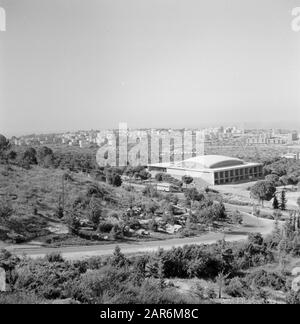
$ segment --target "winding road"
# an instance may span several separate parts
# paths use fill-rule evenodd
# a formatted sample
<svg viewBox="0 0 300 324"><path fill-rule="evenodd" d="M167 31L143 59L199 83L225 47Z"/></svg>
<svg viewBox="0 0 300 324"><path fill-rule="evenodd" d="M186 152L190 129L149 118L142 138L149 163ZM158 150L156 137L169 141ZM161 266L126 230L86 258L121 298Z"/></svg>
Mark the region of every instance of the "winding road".
<svg viewBox="0 0 300 324"><path fill-rule="evenodd" d="M248 213L243 211L243 224L226 232L211 232L195 237L166 239L168 240L142 242L111 244L87 246L73 246L58 248L48 248L37 245L29 245L27 244L22 246L18 245L5 246L6 249L20 256L25 254L29 257L34 258L42 257L52 252L60 252L65 259L72 260L76 260L83 259L94 256L107 256L112 254L116 246L119 246L124 254L151 252L156 251L160 248L167 250L173 247L178 247L190 244L211 244L215 243L219 240L224 239L229 242L241 241L246 239L249 233L254 232L260 232L263 236L271 233L274 227L274 221L255 217Z"/></svg>

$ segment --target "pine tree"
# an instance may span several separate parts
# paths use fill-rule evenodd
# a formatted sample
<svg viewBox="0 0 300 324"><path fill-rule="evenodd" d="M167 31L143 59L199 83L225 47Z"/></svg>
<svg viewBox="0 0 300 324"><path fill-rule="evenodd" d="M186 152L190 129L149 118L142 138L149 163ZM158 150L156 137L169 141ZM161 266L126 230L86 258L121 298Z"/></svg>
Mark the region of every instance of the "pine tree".
<svg viewBox="0 0 300 324"><path fill-rule="evenodd" d="M272 237L272 241L276 244L278 245L282 238L282 231L279 225L279 223L277 219L274 224L274 229L273 229L271 237Z"/></svg>
<svg viewBox="0 0 300 324"><path fill-rule="evenodd" d="M297 230L300 230L300 214L298 211L297 218Z"/></svg>
<svg viewBox="0 0 300 324"><path fill-rule="evenodd" d="M273 202L272 206L273 204L273 209L276 209L274 210L279 209L279 202L276 195L275 195L273 199Z"/></svg>
<svg viewBox="0 0 300 324"><path fill-rule="evenodd" d="M102 210L101 205L98 199L93 196L92 197L89 204L88 218L92 223L94 227L94 229L97 229L98 225L99 225L102 213Z"/></svg>
<svg viewBox="0 0 300 324"><path fill-rule="evenodd" d="M121 251L120 247L117 245L115 248L113 255L110 261L112 266L118 267L120 268L126 266L127 266L128 262L127 258L125 256Z"/></svg>
<svg viewBox="0 0 300 324"><path fill-rule="evenodd" d="M158 264L158 270L159 286L162 291L166 286L166 283L164 277L164 267L162 257L160 257Z"/></svg>
<svg viewBox="0 0 300 324"><path fill-rule="evenodd" d="M282 210L286 210L286 206L287 202L286 193L284 189L283 191L282 189L281 194L280 209Z"/></svg>

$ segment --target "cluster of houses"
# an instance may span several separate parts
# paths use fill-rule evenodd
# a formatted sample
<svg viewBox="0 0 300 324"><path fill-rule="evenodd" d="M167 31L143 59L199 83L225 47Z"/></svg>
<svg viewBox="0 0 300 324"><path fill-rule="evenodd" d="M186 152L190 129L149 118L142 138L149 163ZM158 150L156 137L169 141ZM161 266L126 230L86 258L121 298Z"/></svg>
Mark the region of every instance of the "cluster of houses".
<svg viewBox="0 0 300 324"><path fill-rule="evenodd" d="M246 144L290 144L300 139L297 131L265 130L249 130L245 131L243 127L232 126L226 127L220 126L201 129L205 135L205 140L209 143L214 142L218 143L224 141L239 139L245 139ZM14 145L41 145L58 144L76 146L83 148L95 144L99 146L103 143L107 142L109 144L113 142L114 138L113 132L117 130L108 129L102 130L79 131L62 133L58 134L54 133L52 134L30 135L19 137L12 137L11 140ZM173 131L170 129L165 130L159 129L130 129L126 130L129 142L131 138L139 138L144 136L145 131L150 132L151 135L160 135L162 131Z"/></svg>
<svg viewBox="0 0 300 324"><path fill-rule="evenodd" d="M15 145L19 146L26 145L30 146L49 145L63 145L76 146L82 148L87 147L93 144L97 144L97 137L99 133L98 131L92 131L82 131L70 132L59 134L51 134L31 135L20 137L12 137L11 142Z"/></svg>

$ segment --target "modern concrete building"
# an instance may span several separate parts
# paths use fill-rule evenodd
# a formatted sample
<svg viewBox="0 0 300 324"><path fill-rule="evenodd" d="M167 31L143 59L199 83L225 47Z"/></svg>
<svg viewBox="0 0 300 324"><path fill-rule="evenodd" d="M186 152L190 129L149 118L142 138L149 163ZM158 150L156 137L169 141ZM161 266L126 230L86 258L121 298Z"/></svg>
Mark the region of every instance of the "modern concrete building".
<svg viewBox="0 0 300 324"><path fill-rule="evenodd" d="M300 160L300 155L299 151L298 153L296 152L292 153L294 152L292 152L282 155L282 158L297 160L297 161Z"/></svg>
<svg viewBox="0 0 300 324"><path fill-rule="evenodd" d="M262 177L262 164L256 163L245 162L237 158L215 155L204 155L187 159L182 161L171 163L160 163L148 165L149 170L154 177L156 173L165 172L181 180L182 176L187 175L193 177L195 183L205 186L208 185L217 185L237 182L254 180Z"/></svg>

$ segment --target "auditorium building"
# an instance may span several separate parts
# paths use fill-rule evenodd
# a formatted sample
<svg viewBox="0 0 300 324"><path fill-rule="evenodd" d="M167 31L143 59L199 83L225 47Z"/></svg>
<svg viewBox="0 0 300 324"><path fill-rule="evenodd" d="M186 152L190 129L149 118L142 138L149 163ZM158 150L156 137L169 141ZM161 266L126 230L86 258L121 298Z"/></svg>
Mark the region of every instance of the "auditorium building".
<svg viewBox="0 0 300 324"><path fill-rule="evenodd" d="M171 163L160 163L148 165L148 169L152 176L161 172L165 172L180 180L184 175L193 177L195 183L205 186L210 185L217 185L241 182L252 181L261 178L263 175L262 164L256 163L245 162L241 159L216 155L204 155L202 156L193 157L182 161L178 161Z"/></svg>

